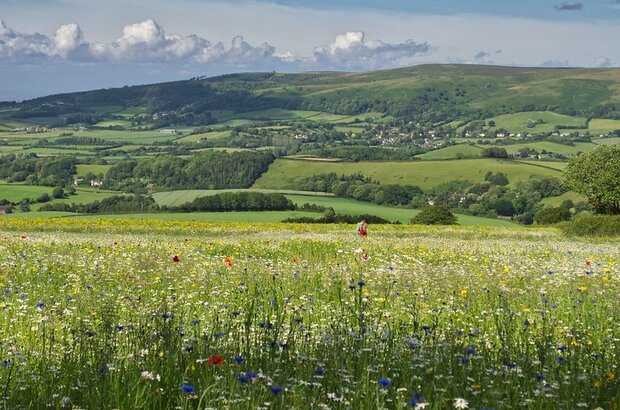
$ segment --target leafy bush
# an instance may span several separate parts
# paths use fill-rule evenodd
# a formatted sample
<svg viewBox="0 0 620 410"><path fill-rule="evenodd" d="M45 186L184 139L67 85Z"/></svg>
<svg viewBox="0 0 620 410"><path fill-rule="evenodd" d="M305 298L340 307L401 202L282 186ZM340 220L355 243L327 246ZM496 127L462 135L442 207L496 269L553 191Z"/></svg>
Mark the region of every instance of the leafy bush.
<svg viewBox="0 0 620 410"><path fill-rule="evenodd" d="M536 214L535 221L537 224L542 225L556 224L557 223L570 220L571 216L570 210L562 207L551 207L547 208L544 208Z"/></svg>
<svg viewBox="0 0 620 410"><path fill-rule="evenodd" d="M580 216L569 222L562 223L560 227L563 232L568 235L575 236L620 236L620 215L583 215L585 216Z"/></svg>
<svg viewBox="0 0 620 410"><path fill-rule="evenodd" d="M432 207L426 208L413 218L411 220L411 224L438 225L453 225L457 224L457 220L456 216L452 214L448 208L443 206L434 206Z"/></svg>

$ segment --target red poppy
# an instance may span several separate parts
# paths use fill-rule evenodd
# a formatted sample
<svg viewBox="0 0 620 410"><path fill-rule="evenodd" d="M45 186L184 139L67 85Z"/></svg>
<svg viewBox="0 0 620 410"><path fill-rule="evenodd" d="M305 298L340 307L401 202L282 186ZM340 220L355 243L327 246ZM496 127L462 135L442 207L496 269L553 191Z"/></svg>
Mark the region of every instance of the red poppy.
<svg viewBox="0 0 620 410"><path fill-rule="evenodd" d="M299 261L300 260L296 257L295 257L291 260L295 263L298 263Z"/></svg>
<svg viewBox="0 0 620 410"><path fill-rule="evenodd" d="M174 255L172 259L173 262L180 262L180 259L178 255Z"/></svg>
<svg viewBox="0 0 620 410"><path fill-rule="evenodd" d="M230 267L232 267L232 263L230 257L228 257L224 259L224 263L225 263Z"/></svg>
<svg viewBox="0 0 620 410"><path fill-rule="evenodd" d="M21 235L21 239L24 240L28 237L24 235Z"/></svg>
<svg viewBox="0 0 620 410"><path fill-rule="evenodd" d="M585 262L586 266L589 266L587 267L591 266L591 261L588 260Z"/></svg>
<svg viewBox="0 0 620 410"><path fill-rule="evenodd" d="M223 365L224 363L224 359L219 355L213 355L215 356L210 356L207 360L207 364L210 366L216 366Z"/></svg>

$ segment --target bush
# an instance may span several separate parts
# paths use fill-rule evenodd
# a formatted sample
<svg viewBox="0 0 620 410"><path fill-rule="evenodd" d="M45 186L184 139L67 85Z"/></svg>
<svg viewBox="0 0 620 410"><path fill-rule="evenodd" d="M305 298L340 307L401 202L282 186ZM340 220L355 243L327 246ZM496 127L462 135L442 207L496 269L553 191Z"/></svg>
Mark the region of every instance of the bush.
<svg viewBox="0 0 620 410"><path fill-rule="evenodd" d="M609 237L614 236L620 236L620 215L606 216L608 215L583 215L585 216L580 216L569 222L561 223L560 228L565 234L573 236L605 236Z"/></svg>
<svg viewBox="0 0 620 410"><path fill-rule="evenodd" d="M423 209L418 215L411 219L411 224L438 225L453 225L457 224L457 220L456 216L452 214L448 208L443 206L434 206Z"/></svg>
<svg viewBox="0 0 620 410"><path fill-rule="evenodd" d="M571 214L569 210L565 208L561 207L551 207L547 208L544 208L540 211L538 213L535 218L535 222L540 225L544 225L555 224L563 221L567 221L571 219Z"/></svg>

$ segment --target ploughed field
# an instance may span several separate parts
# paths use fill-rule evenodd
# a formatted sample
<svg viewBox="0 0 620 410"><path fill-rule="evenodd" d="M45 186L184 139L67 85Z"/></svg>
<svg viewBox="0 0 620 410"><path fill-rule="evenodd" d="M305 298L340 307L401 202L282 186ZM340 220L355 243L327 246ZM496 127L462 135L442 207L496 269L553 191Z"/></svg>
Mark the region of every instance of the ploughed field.
<svg viewBox="0 0 620 410"><path fill-rule="evenodd" d="M617 241L566 239L553 230L522 230L464 227L371 226L368 239L356 238L354 225L325 226L146 221L7 219L0 221L0 407L15 408L372 408L562 408L613 408L620 399L620 248Z"/></svg>

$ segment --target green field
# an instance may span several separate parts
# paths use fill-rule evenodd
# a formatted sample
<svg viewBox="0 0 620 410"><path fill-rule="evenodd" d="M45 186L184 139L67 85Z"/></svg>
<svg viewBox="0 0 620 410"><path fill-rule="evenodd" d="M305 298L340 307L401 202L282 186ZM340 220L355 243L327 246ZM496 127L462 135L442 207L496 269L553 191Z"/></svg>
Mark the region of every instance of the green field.
<svg viewBox="0 0 620 410"><path fill-rule="evenodd" d="M89 173L92 173L96 175L103 174L105 175L111 166L112 165L107 165L85 164L78 164L76 167L76 174L78 177L82 177Z"/></svg>
<svg viewBox="0 0 620 410"><path fill-rule="evenodd" d="M392 207L374 204L347 198L321 197L312 197L297 195L285 195L297 205L302 205L306 203L318 204L327 207L332 207L336 213L341 214L358 215L369 214L378 216L393 222L400 222L404 224L410 223L411 218L420 212L419 210ZM459 224L464 225L508 227L513 227L517 228L521 226L509 221L477 217L468 215L457 215Z"/></svg>
<svg viewBox="0 0 620 410"><path fill-rule="evenodd" d="M406 224L419 212L418 210L392 207L344 198L337 198L330 194L322 193L313 193L293 191L263 190L254 190L250 190L268 193L275 192L283 194L297 205L300 206L306 203L315 204L326 207L332 207L337 214L359 215L366 214L375 215L393 222L400 222ZM185 190L181 191L158 192L151 195L159 205L175 206L192 201L196 198L224 192L233 192L242 190ZM465 225L519 227L512 222L464 215L458 215L459 224ZM234 212L228 214L224 220L253 221L245 218L246 213ZM261 218L262 212L256 212L257 218ZM312 217L318 217L321 215L313 212ZM162 219L168 219L166 214ZM240 219L235 219L236 215Z"/></svg>
<svg viewBox="0 0 620 410"><path fill-rule="evenodd" d="M269 189L295 189L301 179L316 174L334 172L339 175L343 174L347 175L359 173L385 184L403 184L418 185L424 190L455 179L467 180L473 183L484 181L485 174L490 171L495 173L502 172L506 174L511 184L529 179L531 175L551 176L561 178L561 172L544 166L531 165L523 162L488 159L473 159L446 161L379 162L317 162L287 159L278 159L270 166L268 171L257 180L252 188Z"/></svg>
<svg viewBox="0 0 620 410"><path fill-rule="evenodd" d="M156 192L151 195L159 205L172 206L177 206L192 201L196 198L226 192L233 192L246 191L243 189L225 189L221 190L181 190L161 192ZM333 194L325 193L285 190L253 189L254 192L271 193L280 193L288 195L313 196L313 197L318 196L320 197L333 196Z"/></svg>
<svg viewBox="0 0 620 410"><path fill-rule="evenodd" d="M620 144L620 137L610 137L612 138L608 138L596 139L592 141L598 145L616 145Z"/></svg>
<svg viewBox="0 0 620 410"><path fill-rule="evenodd" d="M618 386L620 263L620 248L614 239L564 238L556 229L525 229L373 225L367 238L356 237L354 225L341 225L135 220L127 218L0 218L2 268L0 272L0 369L1 407L8 409L211 409L436 409L616 409L620 398Z"/></svg>
<svg viewBox="0 0 620 410"><path fill-rule="evenodd" d="M480 158L482 149L477 146L463 144L459 144L435 150L416 156L416 158L419 158L423 160L442 160L462 158Z"/></svg>
<svg viewBox="0 0 620 410"><path fill-rule="evenodd" d="M195 142L199 141L203 139L212 141L216 141L227 140L231 135L232 131L227 130L225 131L215 131L207 133L196 134L192 134L184 137L182 137L176 140L178 142Z"/></svg>
<svg viewBox="0 0 620 410"><path fill-rule="evenodd" d="M587 198L575 192L570 191L558 196L554 197L544 198L541 202L544 206L551 207L558 207L566 200L570 200L574 203L581 202L583 201L587 202Z"/></svg>
<svg viewBox="0 0 620 410"><path fill-rule="evenodd" d="M502 145L501 147L506 149L509 154L514 154L524 147L532 148L540 153L543 150L559 154L568 155L574 155L581 152L585 153L593 150L598 146L594 143L576 142L572 143L575 145L568 145L550 142L540 141L541 142L536 142L508 145Z"/></svg>
<svg viewBox="0 0 620 410"><path fill-rule="evenodd" d="M616 130L620 130L620 120L604 119L592 119L589 124L589 130L593 135L606 134L612 132Z"/></svg>
<svg viewBox="0 0 620 410"><path fill-rule="evenodd" d="M51 196L52 194L52 188L50 187L18 184L0 182L0 199L5 199L11 202L18 202L26 198L31 199L39 197L41 195L46 193Z"/></svg>
<svg viewBox="0 0 620 410"><path fill-rule="evenodd" d="M585 130L586 118L569 116L546 111L538 111L534 112L523 112L512 114L506 114L497 116L486 120L487 125L491 119L497 124L489 129L494 129L503 128L513 133L530 133L553 132L558 125L569 126L576 126L581 127ZM537 121L542 120L543 124L538 124L531 128L527 127L528 121ZM574 130L568 130L569 133Z"/></svg>

